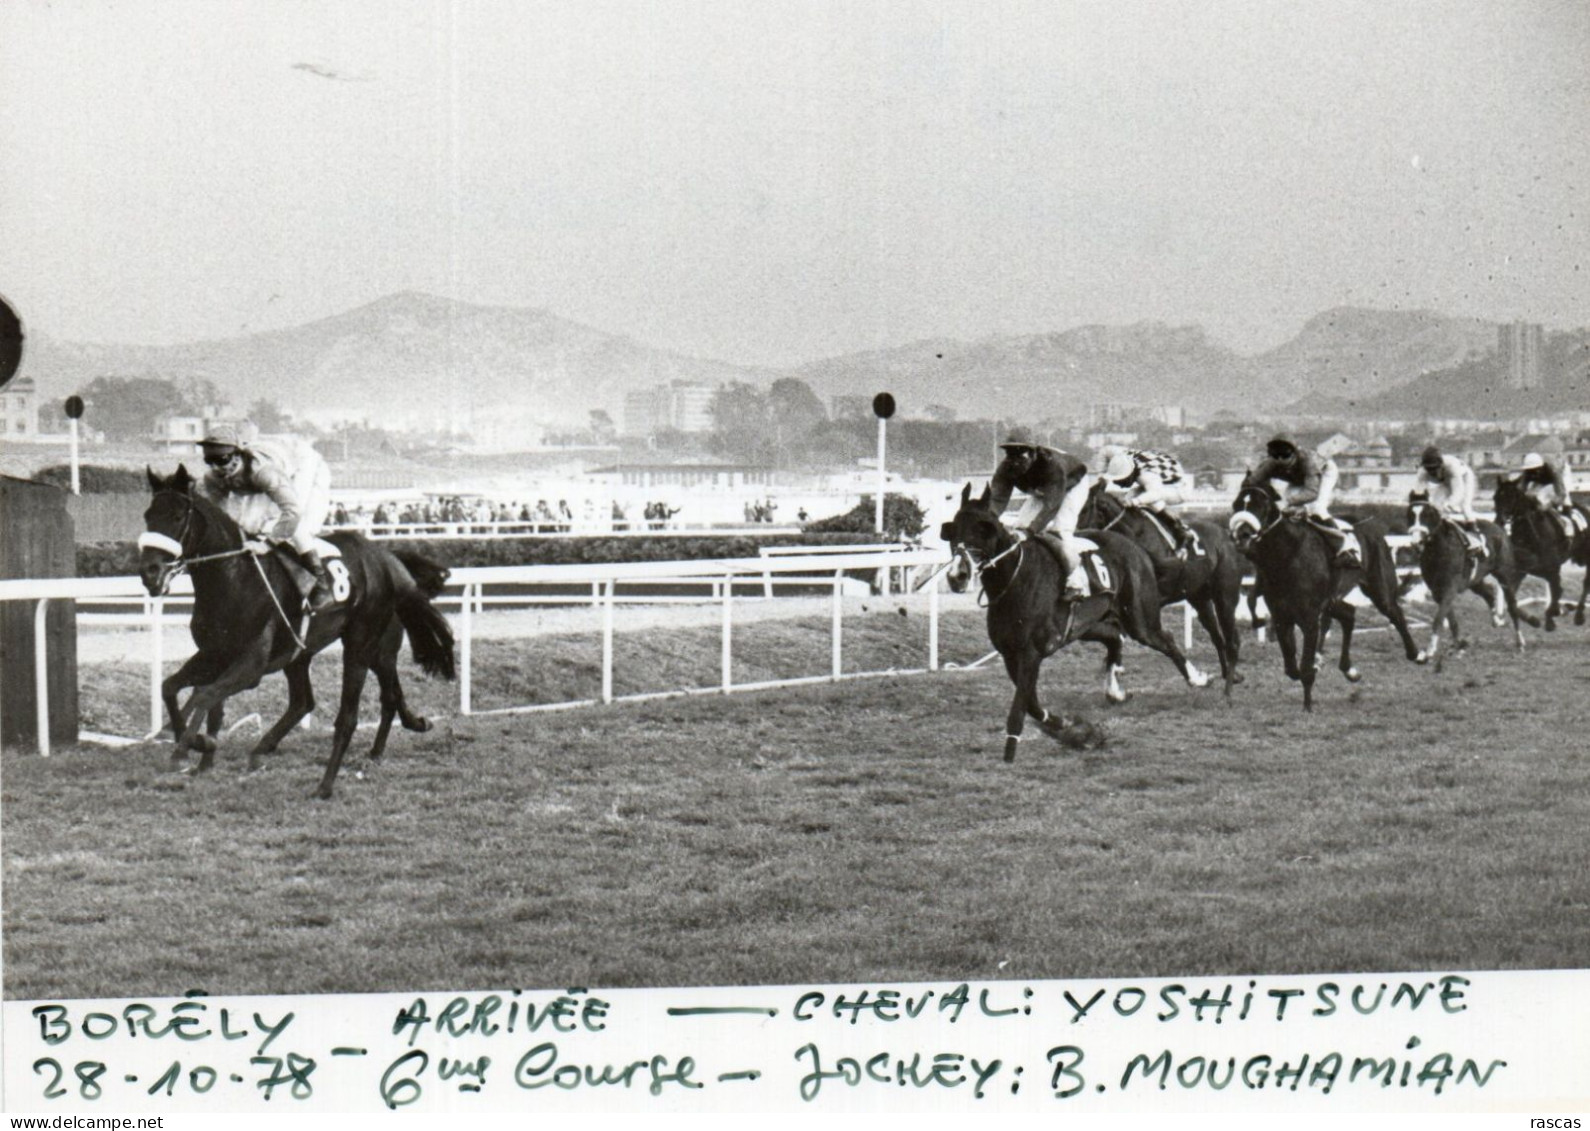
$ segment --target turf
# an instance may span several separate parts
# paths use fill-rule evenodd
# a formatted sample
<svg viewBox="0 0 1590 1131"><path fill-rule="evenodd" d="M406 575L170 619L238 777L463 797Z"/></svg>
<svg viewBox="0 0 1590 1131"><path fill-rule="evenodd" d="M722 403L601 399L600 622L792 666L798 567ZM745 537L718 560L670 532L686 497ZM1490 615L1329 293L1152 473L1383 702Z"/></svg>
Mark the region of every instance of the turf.
<svg viewBox="0 0 1590 1131"><path fill-rule="evenodd" d="M1569 627L1514 656L1502 632L1477 632L1474 650L1439 673L1405 663L1385 632L1359 637L1360 686L1326 671L1311 715L1270 647L1245 646L1248 679L1227 703L1217 688L1187 690L1166 661L1139 648L1128 652L1130 703L1105 709L1096 648L1052 658L1041 681L1051 709L1086 710L1108 739L1104 747L1075 751L1030 728L1014 765L999 759L1010 686L998 662L985 668L517 715L454 717L457 689L403 669L412 704L440 720L429 734L395 734L383 766L361 780L346 771L332 802L309 801L329 739L325 725L290 736L263 775L242 775L243 736L229 739L212 774L194 779L166 773L167 743L3 758L5 994L11 998L530 987L760 984L1590 966L1590 756L1585 753L1590 640ZM593 694L588 639L476 643L477 707ZM718 683L716 631L627 634L618 642L617 692ZM735 637L737 682L827 671L826 623L751 625ZM909 617L877 616L847 627L846 669L921 666L925 626ZM95 730L147 721L147 675L133 665L84 667ZM955 613L944 623L944 658L964 662L988 650L978 614ZM334 697L335 664L316 665L322 721ZM279 707L279 680L232 713Z"/></svg>

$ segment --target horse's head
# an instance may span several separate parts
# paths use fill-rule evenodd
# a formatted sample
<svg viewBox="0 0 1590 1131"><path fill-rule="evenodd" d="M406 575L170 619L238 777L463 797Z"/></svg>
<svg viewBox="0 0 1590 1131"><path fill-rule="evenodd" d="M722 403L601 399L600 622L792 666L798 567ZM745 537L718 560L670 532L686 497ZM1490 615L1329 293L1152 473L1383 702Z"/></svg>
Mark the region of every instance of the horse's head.
<svg viewBox="0 0 1590 1131"><path fill-rule="evenodd" d="M1409 535L1415 547L1419 547L1435 532L1441 521L1439 513L1429 500L1426 491L1412 491L1409 497L1409 504L1405 513Z"/></svg>
<svg viewBox="0 0 1590 1131"><path fill-rule="evenodd" d="M1099 528L1120 514L1123 509L1118 501L1107 493L1108 481L1102 476L1096 476L1090 485L1078 517L1077 528Z"/></svg>
<svg viewBox="0 0 1590 1131"><path fill-rule="evenodd" d="M1499 521L1508 522L1520 517L1537 507L1537 502L1525 489L1519 473L1502 476L1497 483L1493 498L1494 510Z"/></svg>
<svg viewBox="0 0 1590 1131"><path fill-rule="evenodd" d="M1244 479L1232 507L1232 515L1228 523L1228 529L1239 546L1245 549L1276 520L1279 514L1279 499L1270 484L1255 480L1250 477Z"/></svg>
<svg viewBox="0 0 1590 1131"><path fill-rule="evenodd" d="M139 574L150 596L162 596L167 592L172 578L183 568L182 562L194 535L196 505L193 494L194 481L182 464L176 473L166 478L159 477L150 467L146 469L152 493L151 503L144 513L145 531L138 539L140 554Z"/></svg>
<svg viewBox="0 0 1590 1131"><path fill-rule="evenodd" d="M946 579L953 592L965 592L974 574L1011 542L1012 536L994 512L989 500L990 489L986 488L980 498L973 500L970 496L970 483L963 488L960 506L952 520L941 525L940 538L950 546L953 561Z"/></svg>

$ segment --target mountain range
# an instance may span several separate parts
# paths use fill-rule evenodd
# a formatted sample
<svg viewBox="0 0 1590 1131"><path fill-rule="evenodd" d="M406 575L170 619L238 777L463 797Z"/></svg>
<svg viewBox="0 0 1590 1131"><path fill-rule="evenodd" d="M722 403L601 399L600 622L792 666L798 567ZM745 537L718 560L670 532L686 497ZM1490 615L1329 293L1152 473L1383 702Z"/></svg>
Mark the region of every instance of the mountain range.
<svg viewBox="0 0 1590 1131"><path fill-rule="evenodd" d="M265 398L317 424L344 418L388 427L453 428L503 441L517 433L584 427L596 408L620 420L626 393L674 381L715 384L739 381L764 387L780 377L798 377L823 397L891 391L908 416L939 404L963 417L1059 417L1084 413L1090 404L1182 405L1193 412L1277 412L1296 405L1364 406L1438 371L1484 362L1497 351L1497 323L1430 312L1339 307L1312 317L1290 341L1258 355L1240 355L1195 325L1084 326L1046 334L989 337L975 341L931 340L821 360L785 369L745 366L659 349L536 309L482 306L409 291L300 326L226 339L171 346L84 344L32 337L22 366L46 396L68 395L98 376L203 377L239 406ZM1419 392L1445 401L1440 384Z"/></svg>

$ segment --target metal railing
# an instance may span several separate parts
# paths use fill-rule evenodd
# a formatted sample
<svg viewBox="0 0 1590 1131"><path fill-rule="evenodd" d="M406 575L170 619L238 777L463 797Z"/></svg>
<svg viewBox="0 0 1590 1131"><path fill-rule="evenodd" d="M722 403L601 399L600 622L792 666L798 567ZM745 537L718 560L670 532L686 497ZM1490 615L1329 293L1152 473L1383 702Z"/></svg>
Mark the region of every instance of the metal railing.
<svg viewBox="0 0 1590 1131"><path fill-rule="evenodd" d="M454 570L439 603L457 604L455 630L458 653L460 714L505 713L566 708L604 702L716 691L724 693L781 685L842 679L883 673L844 673L841 668L843 600L848 572L896 569L942 563L942 552L901 547L880 551L807 557L717 559L665 562L475 567ZM601 697L560 703L519 705L480 713L473 710L473 657L476 619L491 605L550 603L592 605L599 613L602 638ZM701 585L721 607L721 678L715 688L615 696L613 690L614 612L620 584ZM783 584L827 587L832 594L831 669L827 675L745 684L733 683L731 646L736 582L756 593L769 573L777 574ZM167 605L191 601L191 578L180 574L165 597L149 598L137 577L22 580L0 580L0 601L36 601L34 644L35 684L39 753L49 755L49 670L44 617L52 599L137 604L142 612L130 621L150 629L149 678L150 730L145 739L161 731L163 712L160 690L165 659L163 628L169 619ZM925 667L906 671L938 670L939 589L936 583L928 592L929 620ZM503 588L563 587L592 585L589 597L566 592L550 597L500 592ZM657 598L633 597L634 601L655 602Z"/></svg>

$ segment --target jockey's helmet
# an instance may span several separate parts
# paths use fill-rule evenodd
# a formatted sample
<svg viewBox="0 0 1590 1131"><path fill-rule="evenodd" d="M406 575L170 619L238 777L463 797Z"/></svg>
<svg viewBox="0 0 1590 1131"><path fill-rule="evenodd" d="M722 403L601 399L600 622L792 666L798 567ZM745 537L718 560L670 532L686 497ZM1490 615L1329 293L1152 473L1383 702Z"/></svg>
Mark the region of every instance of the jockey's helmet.
<svg viewBox="0 0 1590 1131"><path fill-rule="evenodd" d="M1286 460L1297 456L1297 449L1292 440L1282 434L1270 439L1266 446L1266 453L1269 458L1277 460Z"/></svg>
<svg viewBox="0 0 1590 1131"><path fill-rule="evenodd" d="M1099 455L1102 477L1111 482L1118 482L1129 477L1135 469L1135 464L1127 450L1117 445L1108 445L1100 450Z"/></svg>
<svg viewBox="0 0 1590 1131"><path fill-rule="evenodd" d="M1443 466L1443 456L1439 448L1433 444L1425 448L1421 455L1421 464L1425 469L1434 470Z"/></svg>
<svg viewBox="0 0 1590 1131"><path fill-rule="evenodd" d="M1542 456L1536 452L1530 452L1524 456L1521 466L1521 469L1526 471L1540 469L1545 466L1545 462Z"/></svg>
<svg viewBox="0 0 1590 1131"><path fill-rule="evenodd" d="M227 422L214 422L208 428L204 437L200 442L201 446L207 449L213 448L218 450L237 449L243 447L242 431L238 425Z"/></svg>
<svg viewBox="0 0 1590 1131"><path fill-rule="evenodd" d="M1035 437L1031 430L1022 426L1018 426L1011 429L1006 439L998 445L1002 449L1036 449L1038 445Z"/></svg>

